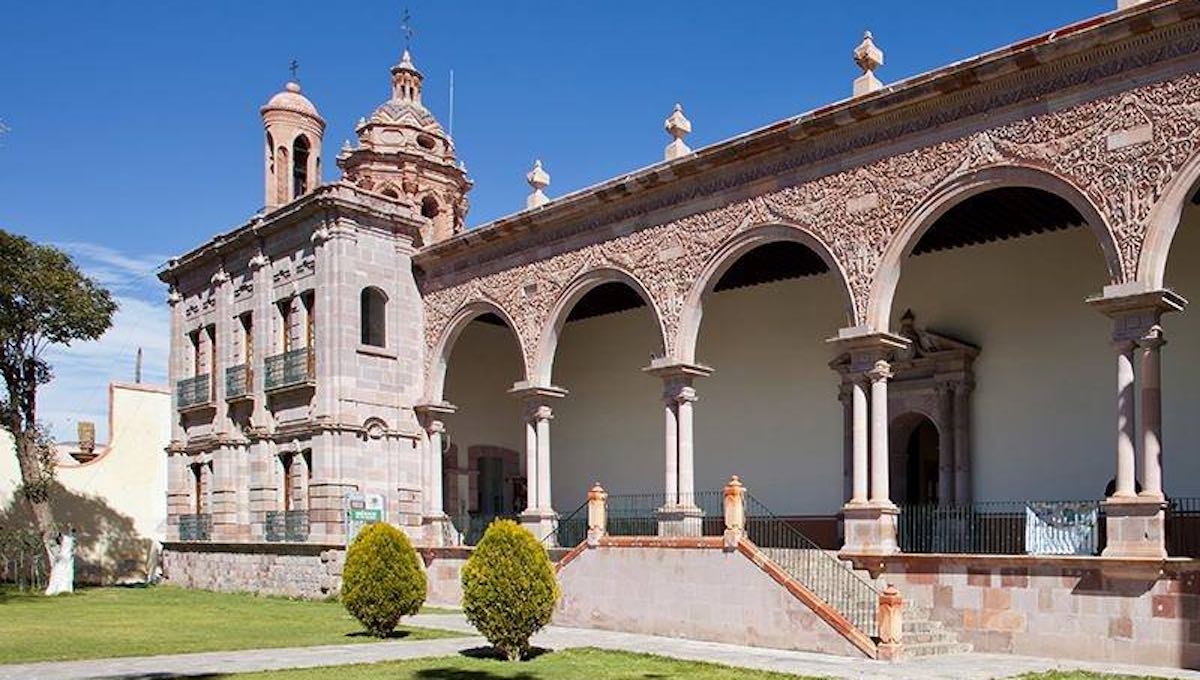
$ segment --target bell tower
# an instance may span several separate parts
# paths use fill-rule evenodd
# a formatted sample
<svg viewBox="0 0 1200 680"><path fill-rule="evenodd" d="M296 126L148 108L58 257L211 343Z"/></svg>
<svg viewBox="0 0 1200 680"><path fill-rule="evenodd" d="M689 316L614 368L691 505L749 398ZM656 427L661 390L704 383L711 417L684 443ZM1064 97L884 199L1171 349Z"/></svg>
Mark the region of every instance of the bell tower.
<svg viewBox="0 0 1200 680"><path fill-rule="evenodd" d="M283 90L273 96L260 110L265 127L265 194L264 205L268 211L293 201L312 191L321 183L321 150L325 123L313 103L302 94L300 85L293 80L288 82Z"/></svg>
<svg viewBox="0 0 1200 680"><path fill-rule="evenodd" d="M423 219L422 240L425 245L443 240L463 231L469 205L466 196L472 185L463 167L457 162L453 141L421 100L423 77L406 49L399 63L391 67L391 98L376 108L369 118L361 119L356 127L358 145L345 145L336 160L346 180L364 189L408 205Z"/></svg>

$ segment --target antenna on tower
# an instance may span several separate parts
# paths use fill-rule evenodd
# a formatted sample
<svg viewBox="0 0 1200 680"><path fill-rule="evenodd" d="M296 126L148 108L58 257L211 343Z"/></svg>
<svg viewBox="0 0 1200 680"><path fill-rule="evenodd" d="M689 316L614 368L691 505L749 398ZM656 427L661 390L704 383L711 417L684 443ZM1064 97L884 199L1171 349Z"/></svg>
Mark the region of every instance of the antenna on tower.
<svg viewBox="0 0 1200 680"><path fill-rule="evenodd" d="M454 73L453 69L450 69L449 74L449 105L448 128L448 133L451 138L453 138L454 111Z"/></svg>
<svg viewBox="0 0 1200 680"><path fill-rule="evenodd" d="M142 348L138 346L136 355L135 374L135 383L140 384L142 380L143 352Z"/></svg>

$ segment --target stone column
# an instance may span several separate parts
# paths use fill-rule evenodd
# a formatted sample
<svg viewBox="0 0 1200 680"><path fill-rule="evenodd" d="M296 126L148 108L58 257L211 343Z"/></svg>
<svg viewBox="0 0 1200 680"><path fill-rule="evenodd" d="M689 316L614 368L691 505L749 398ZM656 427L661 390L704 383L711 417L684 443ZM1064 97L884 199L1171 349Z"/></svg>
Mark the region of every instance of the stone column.
<svg viewBox="0 0 1200 680"><path fill-rule="evenodd" d="M873 369L867 375L871 382L870 429L871 462L870 487L870 503L877 505L891 505L889 482L889 430L887 380L893 376L890 366L885 360L880 359L875 362Z"/></svg>
<svg viewBox="0 0 1200 680"><path fill-rule="evenodd" d="M906 347L909 341L903 337L889 333L863 333L859 327L840 331L838 336L829 340L849 355L849 374L853 376L851 436L854 466L851 498L842 508L843 530L843 553L858 555L886 555L898 552L896 533L898 510L890 500L889 487L889 427L887 381L892 375L887 359L897 350ZM869 405L861 375L871 382Z"/></svg>
<svg viewBox="0 0 1200 680"><path fill-rule="evenodd" d="M960 505L971 504L972 496L970 449L970 393L972 386L968 383L960 383L955 386L954 393L953 418L955 499L953 500Z"/></svg>
<svg viewBox="0 0 1200 680"><path fill-rule="evenodd" d="M850 502L856 504L865 504L868 500L868 409L866 393L860 378L856 377L852 385L852 493Z"/></svg>
<svg viewBox="0 0 1200 680"><path fill-rule="evenodd" d="M694 469L694 404L698 398L693 383L695 378L711 375L712 368L696 364L674 363L664 359L655 359L644 371L663 380L665 462L664 501L658 512L659 520L658 527L659 535L701 535L703 511L697 506Z"/></svg>
<svg viewBox="0 0 1200 680"><path fill-rule="evenodd" d="M1142 444L1143 476L1143 487L1141 495L1147 499L1163 499L1162 475L1161 408L1161 369L1160 350L1165 343L1160 326L1155 325L1139 340L1141 383L1140 395L1141 401L1139 428L1139 440Z"/></svg>
<svg viewBox="0 0 1200 680"><path fill-rule="evenodd" d="M1187 301L1169 290L1126 292L1127 286L1109 286L1102 296L1088 302L1114 321L1112 340L1117 351L1117 430L1115 490L1105 502L1106 544L1102 554L1107 557L1166 557L1165 528L1165 512L1161 468L1161 442L1160 349L1162 345L1161 318L1164 313L1182 310ZM1135 434L1136 388L1134 354L1137 346L1141 346L1141 421ZM1137 494L1135 471L1137 454L1135 442L1140 442L1142 448L1144 488L1141 495Z"/></svg>
<svg viewBox="0 0 1200 680"><path fill-rule="evenodd" d="M939 416L938 467L938 505L949 505L954 502L955 476L954 446L955 440L951 432L946 432L943 426L952 423L954 393L952 384L940 383L937 387Z"/></svg>
<svg viewBox="0 0 1200 680"><path fill-rule="evenodd" d="M522 400L525 406L526 455L527 463L527 506L521 517L521 523L540 540L545 540L553 534L557 526L558 517L553 507L551 493L552 480L551 475L550 421L554 418L551 403L568 395L565 389L549 386L535 386L519 381L509 392Z"/></svg>
<svg viewBox="0 0 1200 680"><path fill-rule="evenodd" d="M443 469L442 458L445 445L445 417L456 412L458 408L451 404L443 402L417 405L414 409L426 434L424 457L425 461L422 497L426 499L424 503L425 515L422 520L425 545L432 546L452 545L458 542L451 524L443 506Z"/></svg>

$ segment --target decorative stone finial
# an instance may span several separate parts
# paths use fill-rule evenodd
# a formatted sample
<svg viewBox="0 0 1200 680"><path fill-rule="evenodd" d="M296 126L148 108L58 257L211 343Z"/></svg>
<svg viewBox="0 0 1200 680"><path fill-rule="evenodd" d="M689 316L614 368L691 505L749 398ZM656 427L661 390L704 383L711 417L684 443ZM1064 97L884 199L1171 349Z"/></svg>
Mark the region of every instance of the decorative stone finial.
<svg viewBox="0 0 1200 680"><path fill-rule="evenodd" d="M541 160L536 160L533 168L526 176L527 182L534 190L527 198L526 209L531 209L546 204L549 200L543 190L550 185L550 175L543 170Z"/></svg>
<svg viewBox="0 0 1200 680"><path fill-rule="evenodd" d="M686 155L692 151L682 139L692 131L690 120L684 115L681 104L676 103L673 112L665 121L664 128L674 140L665 148L665 159L669 161Z"/></svg>
<svg viewBox="0 0 1200 680"><path fill-rule="evenodd" d="M863 71L862 75L853 81L853 95L857 97L883 88L882 82L874 75L874 71L884 63L884 53L874 44L872 35L870 31L866 31L863 40L853 52L854 61Z"/></svg>

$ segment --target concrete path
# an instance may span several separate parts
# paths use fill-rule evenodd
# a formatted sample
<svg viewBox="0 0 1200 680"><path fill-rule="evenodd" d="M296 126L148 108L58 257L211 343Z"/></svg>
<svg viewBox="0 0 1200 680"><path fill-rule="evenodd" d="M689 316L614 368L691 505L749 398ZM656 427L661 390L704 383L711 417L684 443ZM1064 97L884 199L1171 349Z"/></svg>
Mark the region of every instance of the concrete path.
<svg viewBox="0 0 1200 680"><path fill-rule="evenodd" d="M989 680L1008 678L1022 673L1055 669L1080 669L1109 673L1200 680L1200 672L1107 664L1060 661L1003 655L969 654L935 657L893 664L811 653L783 651L633 634L551 626L534 638L534 645L550 649L588 647L658 654L670 657L811 676L841 678L847 680ZM487 644L478 636L410 642L401 641L297 648L202 653L165 656L11 665L0 665L0 680L164 680L207 677L217 674L376 662L452 655ZM405 624L474 633L462 615L429 614L406 619Z"/></svg>

